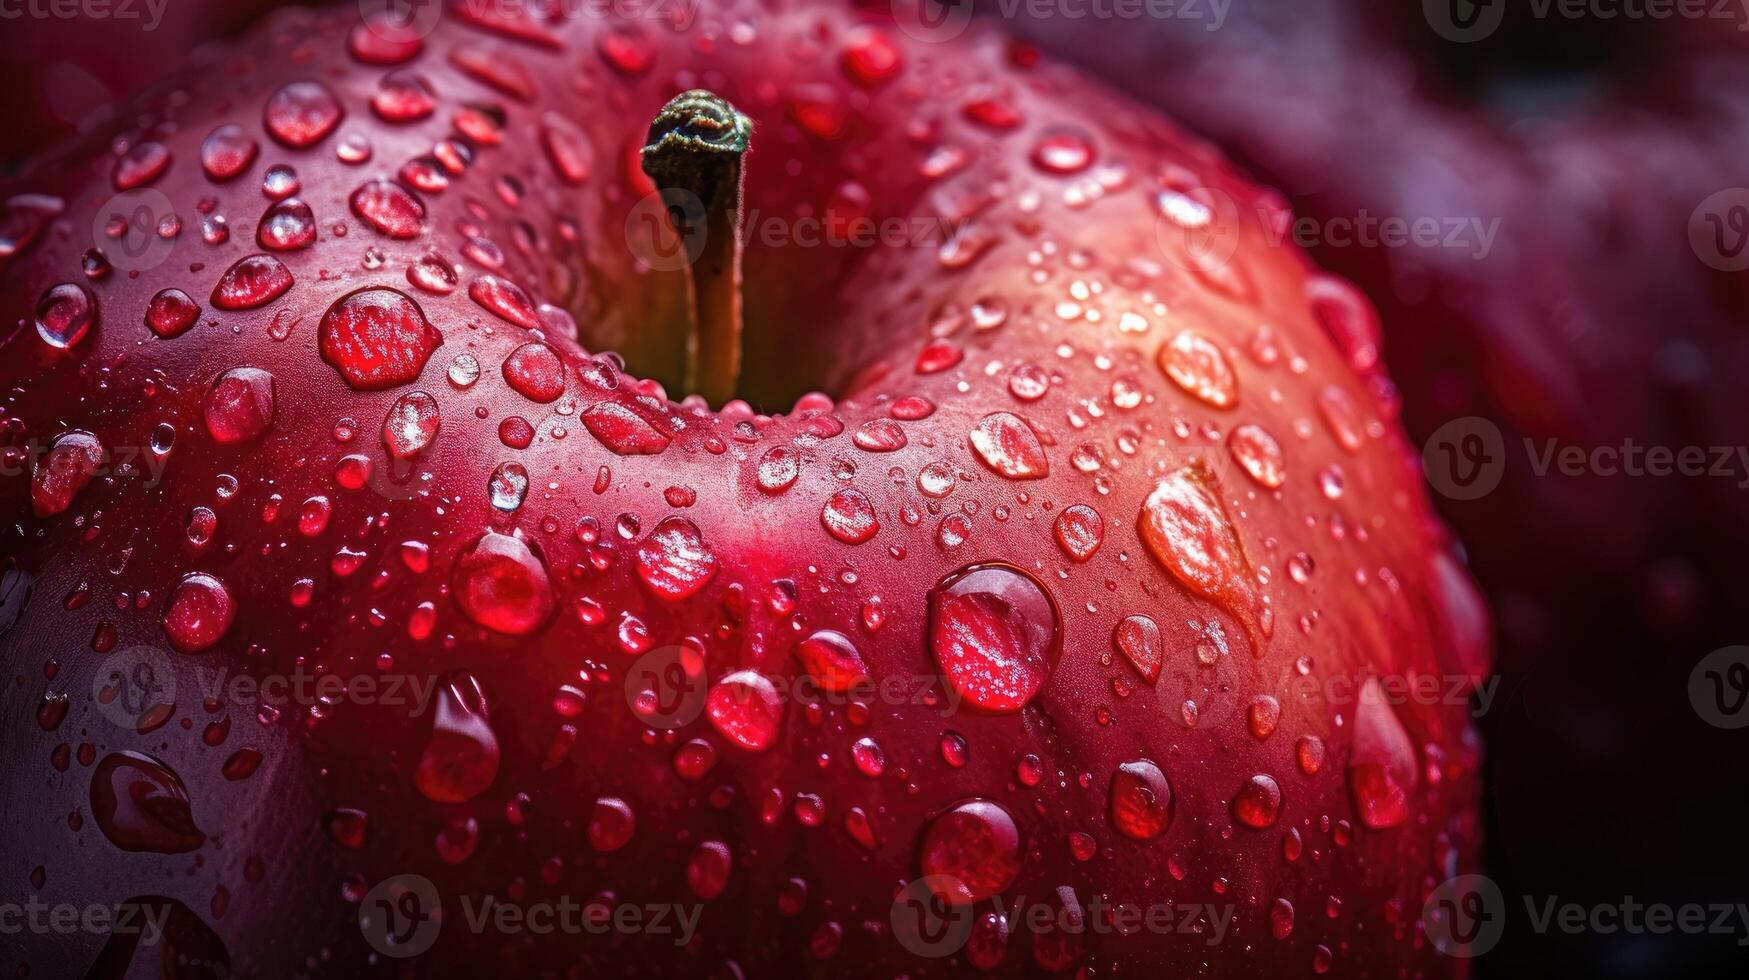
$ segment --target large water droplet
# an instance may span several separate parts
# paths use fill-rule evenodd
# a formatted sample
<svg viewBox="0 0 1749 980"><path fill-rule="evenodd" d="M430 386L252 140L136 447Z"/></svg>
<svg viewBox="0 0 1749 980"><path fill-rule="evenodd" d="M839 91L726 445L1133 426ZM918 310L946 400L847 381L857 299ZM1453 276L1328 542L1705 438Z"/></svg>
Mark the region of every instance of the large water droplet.
<svg viewBox="0 0 1749 980"><path fill-rule="evenodd" d="M420 306L404 293L385 287L367 287L342 296L325 312L318 328L321 357L338 371L351 387L361 390L379 390L416 381L430 356L443 343L443 337L429 322Z"/></svg>
<svg viewBox="0 0 1749 980"><path fill-rule="evenodd" d="M1409 795L1418 783L1417 766L1413 745L1376 679L1370 677L1362 687L1354 717L1353 750L1347 772L1349 790L1356 811L1363 823L1372 829L1384 829L1401 825L1410 815Z"/></svg>
<svg viewBox="0 0 1749 980"><path fill-rule="evenodd" d="M421 232L426 211L422 202L413 192L390 180L376 178L357 187L348 198L352 212L380 233L395 239L409 239L417 237Z"/></svg>
<svg viewBox="0 0 1749 980"><path fill-rule="evenodd" d="M1236 615L1248 610L1252 594L1248 563L1235 529L1218 497L1218 483L1199 461L1162 477L1143 505L1139 521L1140 534L1149 551L1182 585L1199 595L1220 603Z"/></svg>
<svg viewBox="0 0 1749 980"><path fill-rule="evenodd" d="M803 668L824 691L836 693L848 691L868 680L867 667L852 640L843 634L833 630L818 630L800 642L795 649Z"/></svg>
<svg viewBox="0 0 1749 980"><path fill-rule="evenodd" d="M306 247L315 242L317 235L316 221L310 206L298 198L292 197L270 204L258 226L257 241L260 247L275 251L290 251Z"/></svg>
<svg viewBox="0 0 1749 980"><path fill-rule="evenodd" d="M437 693L432 732L414 773L414 783L424 796L438 803L462 803L474 798L487 789L497 776L501 754L499 744L490 723L487 703L477 680L470 674L459 671L446 675Z"/></svg>
<svg viewBox="0 0 1749 980"><path fill-rule="evenodd" d="M390 455L398 459L409 459L420 455L436 437L441 425L441 415L436 398L423 391L413 391L397 399L385 417L382 433L383 442Z"/></svg>
<svg viewBox="0 0 1749 980"><path fill-rule="evenodd" d="M637 570L641 579L657 596L670 601L680 601L697 594L713 577L717 568L716 558L693 523L685 518L670 517L660 522L637 548Z"/></svg>
<svg viewBox="0 0 1749 980"><path fill-rule="evenodd" d="M166 339L172 339L184 333L194 325L200 315L200 308L186 292L175 288L165 288L155 294L148 304L144 319L146 324L156 336Z"/></svg>
<svg viewBox="0 0 1749 980"><path fill-rule="evenodd" d="M865 494L855 488L845 488L834 493L823 506L821 514L822 524L833 537L842 542L854 545L863 543L872 538L879 529L879 523L873 504Z"/></svg>
<svg viewBox="0 0 1749 980"><path fill-rule="evenodd" d="M1160 366L1169 378L1185 391L1207 404L1217 408L1230 408L1237 404L1239 395L1237 379L1225 354L1215 342L1194 331L1185 329L1162 347L1159 353Z"/></svg>
<svg viewBox="0 0 1749 980"><path fill-rule="evenodd" d="M67 349L79 343L98 320L97 301L87 288L77 283L61 283L43 291L35 309L35 327L40 338L52 348Z"/></svg>
<svg viewBox="0 0 1749 980"><path fill-rule="evenodd" d="M543 325L533 304L521 287L507 279L490 275L483 275L474 280L469 287L468 294L478 305L507 321L530 330L541 329Z"/></svg>
<svg viewBox="0 0 1749 980"><path fill-rule="evenodd" d="M929 887L938 898L953 905L966 905L995 896L1008 888L1019 874L1022 857L1020 833L1007 809L988 799L970 799L935 817L928 825L919 844L919 865Z"/></svg>
<svg viewBox="0 0 1749 980"><path fill-rule="evenodd" d="M520 538L488 531L456 563L452 579L453 592L458 603L469 618L483 627L511 635L526 635L538 631L550 619L555 603L546 567Z"/></svg>
<svg viewBox="0 0 1749 980"><path fill-rule="evenodd" d="M228 444L253 440L266 433L273 423L275 412L275 389L273 375L258 368L240 367L225 371L216 378L209 389L203 403L204 417L208 431L217 443Z"/></svg>
<svg viewBox="0 0 1749 980"><path fill-rule="evenodd" d="M783 712L783 701L775 686L767 677L753 670L740 670L723 677L714 684L707 695L706 710L713 725L727 738L744 748L756 751L770 748L778 738Z"/></svg>
<svg viewBox="0 0 1749 980"><path fill-rule="evenodd" d="M185 575L172 590L163 621L164 630L172 645L182 653L198 653L217 643L229 629L236 611L234 600L225 584L209 573L196 572Z"/></svg>
<svg viewBox="0 0 1749 980"><path fill-rule="evenodd" d="M200 153L203 168L209 178L215 181L222 181L234 178L246 170L253 162L258 152L258 143L236 124L225 124L215 128L202 143Z"/></svg>
<svg viewBox="0 0 1749 980"><path fill-rule="evenodd" d="M1242 785L1232 801L1231 810L1234 819L1245 826L1257 829L1267 828L1275 823L1278 817L1283 795L1275 780L1266 774L1258 774L1253 776Z"/></svg>
<svg viewBox="0 0 1749 980"><path fill-rule="evenodd" d="M244 257L228 268L214 288L210 300L214 308L230 311L253 309L272 301L290 289L294 283L293 275L277 258L258 254Z"/></svg>
<svg viewBox="0 0 1749 980"><path fill-rule="evenodd" d="M946 577L929 594L930 648L952 690L976 708L999 713L1017 712L1034 697L1051 674L1060 652L1060 624L1055 602L1037 579L1016 567L1002 564L971 565Z"/></svg>
<svg viewBox="0 0 1749 980"><path fill-rule="evenodd" d="M583 411L580 416L585 426L601 444L617 455L652 455L661 453L670 445L671 438L651 422L625 405L611 401L603 401L590 406Z"/></svg>
<svg viewBox="0 0 1749 980"><path fill-rule="evenodd" d="M163 174L168 167L171 159L168 149L158 142L143 141L135 144L117 159L112 172L112 178L115 189L119 191L127 191L150 183Z"/></svg>
<svg viewBox="0 0 1749 980"><path fill-rule="evenodd" d="M1172 815L1172 793L1166 777L1155 763L1145 758L1123 764L1114 772L1110 789L1110 819L1115 828L1132 839L1146 841L1158 837L1166 830Z"/></svg>
<svg viewBox="0 0 1749 980"><path fill-rule="evenodd" d="M194 822L185 784L163 760L131 750L106 754L93 771L90 786L90 801L94 819L106 838L124 851L175 854L190 852L202 846L207 838Z"/></svg>
<svg viewBox="0 0 1749 980"><path fill-rule="evenodd" d="M996 473L1010 479L1026 480L1043 478L1049 475L1049 464L1037 434L1023 419L1009 412L996 412L985 417L971 430L970 443L983 463Z"/></svg>
<svg viewBox="0 0 1749 980"><path fill-rule="evenodd" d="M513 390L538 403L549 403L557 399L565 390L565 367L558 354L547 343L529 342L515 349L504 361L501 369L503 377Z"/></svg>
<svg viewBox="0 0 1749 980"><path fill-rule="evenodd" d="M1125 617L1114 629L1113 642L1142 677L1151 685L1157 680L1163 664L1163 646L1159 628L1155 621L1147 616L1138 614Z"/></svg>
<svg viewBox="0 0 1749 980"><path fill-rule="evenodd" d="M71 430L55 438L49 450L37 464L32 475L31 493L33 510L38 517L46 517L61 513L68 509L77 495L105 467L106 449L94 434L80 430Z"/></svg>
<svg viewBox="0 0 1749 980"><path fill-rule="evenodd" d="M335 95L322 83L311 81L298 81L287 84L276 91L266 103L263 120L268 132L281 142L294 149L308 147L329 135L343 118L344 111Z"/></svg>
<svg viewBox="0 0 1749 980"><path fill-rule="evenodd" d="M1277 441L1263 428L1254 424L1244 424L1234 428L1228 437L1227 447L1231 456L1251 478L1260 485L1272 489L1280 487L1285 479L1285 460Z"/></svg>

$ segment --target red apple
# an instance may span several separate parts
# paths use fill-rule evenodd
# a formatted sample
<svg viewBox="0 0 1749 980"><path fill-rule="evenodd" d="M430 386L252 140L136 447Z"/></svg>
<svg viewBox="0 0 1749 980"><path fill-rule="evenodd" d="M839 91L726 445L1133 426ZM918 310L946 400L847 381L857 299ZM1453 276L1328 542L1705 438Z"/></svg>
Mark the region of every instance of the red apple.
<svg viewBox="0 0 1749 980"><path fill-rule="evenodd" d="M1436 884L1476 863L1476 742L1465 694L1489 670L1485 614L1429 506L1378 368L1360 354L1374 315L1359 294L1268 241L1280 204L1174 126L1060 67L1015 68L993 32L931 44L917 26L800 4L701 10L696 20L520 16L465 3L424 32L374 32L350 11L279 19L102 134L19 183L5 213L7 553L0 649L15 668L5 740L4 868L49 905L139 901L169 918L167 945L84 934L26 934L19 968L44 977L155 964L171 974L362 975L405 953L421 973L602 971L725 975L1195 971L1223 976L1463 974L1425 932L1421 912ZM724 133L696 114L649 129L671 96L702 86L752 117L751 151L700 164ZM487 898L516 910L586 908L552 933L480 908ZM1434 696L1391 697L1417 676L1450 681ZM714 409L680 385L741 396ZM724 227L745 232L744 269Z"/></svg>

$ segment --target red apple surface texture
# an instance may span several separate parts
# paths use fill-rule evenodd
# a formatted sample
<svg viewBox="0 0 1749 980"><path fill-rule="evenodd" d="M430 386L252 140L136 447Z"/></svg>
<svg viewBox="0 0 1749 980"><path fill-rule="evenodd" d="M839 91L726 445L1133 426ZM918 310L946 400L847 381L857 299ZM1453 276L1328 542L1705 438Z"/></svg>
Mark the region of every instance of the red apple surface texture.
<svg viewBox="0 0 1749 980"><path fill-rule="evenodd" d="M162 948L85 934L25 936L17 967L39 977L132 969L349 976L388 970L367 922L417 875L440 896L443 928L412 968L434 974L592 969L653 975L865 975L1169 970L1225 976L1462 974L1425 936L1420 912L1433 887L1475 863L1478 744L1463 699L1385 699L1385 684L1419 674L1474 683L1488 672L1487 617L1426 497L1370 348L1377 322L1363 297L1271 241L1255 216L1286 213L1197 139L1069 71L1020 59L989 31L934 45L850 10L784 4L708 6L691 22L519 18L461 6L415 37L358 26L356 11L283 13L71 154L9 187L4 229L6 495L4 876L49 903L149 900L173 913ZM639 374L670 377L690 280L637 162L648 121L677 92L699 86L723 95L755 121L745 167L744 396L716 409ZM697 933L548 935L467 929L463 907L484 900L697 908ZM970 932L942 956L907 942L893 909L917 890ZM1209 909L1193 927L1120 932L1084 921L1103 907ZM237 679L348 681L339 695L238 698ZM904 232L870 246L831 238L896 223ZM1209 227L1220 199L1242 202L1232 227Z"/></svg>

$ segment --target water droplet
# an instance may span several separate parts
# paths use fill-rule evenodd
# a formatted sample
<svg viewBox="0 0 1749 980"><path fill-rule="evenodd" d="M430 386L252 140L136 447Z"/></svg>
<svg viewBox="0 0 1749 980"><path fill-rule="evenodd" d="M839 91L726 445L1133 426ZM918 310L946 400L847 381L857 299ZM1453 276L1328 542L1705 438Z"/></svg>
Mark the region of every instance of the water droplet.
<svg viewBox="0 0 1749 980"><path fill-rule="evenodd" d="M469 285L468 294L478 305L508 322L532 330L541 329L543 325L532 302L520 286L506 279L490 275L482 275Z"/></svg>
<svg viewBox="0 0 1749 980"><path fill-rule="evenodd" d="M112 173L113 185L117 191L128 191L151 183L164 173L171 161L171 156L167 148L157 142L143 141L133 145L116 160Z"/></svg>
<svg viewBox="0 0 1749 980"><path fill-rule="evenodd" d="M68 509L77 495L105 466L106 450L94 434L80 430L71 430L58 436L34 470L31 491L33 510L38 517L46 517L61 513Z"/></svg>
<svg viewBox="0 0 1749 980"><path fill-rule="evenodd" d="M149 302L145 315L145 323L156 336L166 339L172 339L184 333L194 325L200 315L200 308L186 292L175 288L165 288L156 293Z"/></svg>
<svg viewBox="0 0 1749 980"><path fill-rule="evenodd" d="M426 212L424 205L417 195L401 185L386 179L375 179L362 184L351 193L348 200L353 213L383 235L396 239L414 239L421 233Z"/></svg>
<svg viewBox="0 0 1749 980"><path fill-rule="evenodd" d="M411 122L426 118L436 110L436 98L429 84L420 76L409 71L394 71L384 76L379 83L378 89L371 97L372 110L385 121L398 124Z"/></svg>
<svg viewBox="0 0 1749 980"><path fill-rule="evenodd" d="M1246 826L1256 829L1266 828L1274 824L1278 817L1282 798L1280 789L1275 780L1265 774L1256 774L1244 783L1234 798L1231 807L1233 818Z"/></svg>
<svg viewBox="0 0 1749 980"><path fill-rule="evenodd" d="M519 463L511 461L499 464L490 476L488 482L488 494L491 505L501 512L510 513L520 509L526 497L529 481L526 469Z"/></svg>
<svg viewBox="0 0 1749 980"><path fill-rule="evenodd" d="M520 538L488 531L456 562L452 580L453 594L466 615L480 626L510 635L528 635L542 628L551 616L555 602L546 567Z"/></svg>
<svg viewBox="0 0 1749 980"><path fill-rule="evenodd" d="M1194 331L1186 329L1180 332L1160 349L1158 360L1167 377L1182 389L1210 406L1223 409L1230 408L1237 404L1239 396L1237 379L1225 354L1213 341Z"/></svg>
<svg viewBox="0 0 1749 980"><path fill-rule="evenodd" d="M503 377L513 390L538 403L549 403L557 399L565 391L565 371L563 363L556 352L543 342L529 342L515 349L504 361L501 369Z"/></svg>
<svg viewBox="0 0 1749 980"><path fill-rule="evenodd" d="M163 621L163 628L172 645L183 653L198 653L217 643L231 626L236 610L234 601L227 587L217 578L207 573L197 572L185 575L172 590Z"/></svg>
<svg viewBox="0 0 1749 980"><path fill-rule="evenodd" d="M825 691L832 693L844 693L868 681L868 671L860 653L850 638L839 632L831 630L817 630L798 644L796 651L804 671Z"/></svg>
<svg viewBox="0 0 1749 980"><path fill-rule="evenodd" d="M348 34L347 47L350 54L359 61L369 65L385 66L403 63L419 55L423 49L423 41L420 25L409 15L404 16L390 9L372 11L352 27Z"/></svg>
<svg viewBox="0 0 1749 980"><path fill-rule="evenodd" d="M437 803L462 803L477 797L491 785L499 770L501 750L489 720L488 706L478 682L470 673L457 671L445 676L438 689L431 733L414 773L414 783L425 797Z"/></svg>
<svg viewBox="0 0 1749 980"><path fill-rule="evenodd" d="M574 186L586 183L593 166L593 151L587 138L572 121L558 113L549 111L542 116L540 139L555 172L563 182Z"/></svg>
<svg viewBox="0 0 1749 980"><path fill-rule="evenodd" d="M142 752L122 751L107 754L94 769L90 785L91 810L97 825L110 842L124 851L169 854L187 853L201 847L207 838L194 822L185 784L165 762Z"/></svg>
<svg viewBox="0 0 1749 980"><path fill-rule="evenodd" d="M1248 608L1252 594L1248 564L1236 531L1218 497L1218 484L1199 461L1162 477L1142 507L1139 524L1141 539L1159 563L1193 593L1221 603L1236 615Z"/></svg>
<svg viewBox="0 0 1749 980"><path fill-rule="evenodd" d="M590 406L579 415L585 426L601 444L617 455L652 455L662 453L669 445L672 439L648 420L623 404L611 401L602 401Z"/></svg>
<svg viewBox="0 0 1749 980"><path fill-rule="evenodd" d="M1156 682L1163 663L1163 646L1160 631L1154 620L1144 615L1127 616L1114 628L1113 643L1150 685Z"/></svg>
<svg viewBox="0 0 1749 980"><path fill-rule="evenodd" d="M1031 160L1041 171L1062 175L1077 173L1090 166L1094 158L1094 150L1090 139L1083 133L1077 130L1059 130L1047 134L1037 142L1032 151Z"/></svg>
<svg viewBox="0 0 1749 980"><path fill-rule="evenodd" d="M821 517L822 524L833 537L847 544L856 545L870 540L877 532L880 526L873 504L865 494L855 488L845 488L834 493L822 508Z"/></svg>
<svg viewBox="0 0 1749 980"><path fill-rule="evenodd" d="M35 308L35 328L42 341L55 349L69 349L82 341L98 320L97 300L85 286L69 282L53 286L43 292Z"/></svg>
<svg viewBox="0 0 1749 980"><path fill-rule="evenodd" d="M637 570L642 581L658 596L669 601L681 601L698 593L713 577L717 568L716 557L704 542L698 529L691 521L678 517L669 517L658 524L639 546L637 552Z"/></svg>
<svg viewBox="0 0 1749 980"><path fill-rule="evenodd" d="M686 867L686 877L690 888L700 898L707 901L714 899L726 889L732 868L732 858L728 845L716 840L709 840L702 843L692 852Z"/></svg>
<svg viewBox="0 0 1749 980"><path fill-rule="evenodd" d="M1401 825L1410 815L1409 795L1417 784L1417 765L1413 745L1375 678L1369 678L1362 687L1354 718L1353 749L1348 768L1348 786L1355 809L1363 824L1373 829L1385 829Z"/></svg>
<svg viewBox="0 0 1749 980"><path fill-rule="evenodd" d="M315 242L317 235L317 227L311 208L300 199L294 197L271 203L258 224L257 241L260 247L275 251L290 251L306 247Z"/></svg>
<svg viewBox="0 0 1749 980"><path fill-rule="evenodd" d="M1231 456L1251 478L1260 485L1272 489L1280 487L1285 479L1285 460L1277 441L1263 428L1254 424L1244 424L1234 428L1228 437L1227 447Z"/></svg>
<svg viewBox="0 0 1749 980"><path fill-rule="evenodd" d="M1155 763L1145 758L1123 764L1113 774L1110 790L1110 819L1114 827L1126 836L1139 841L1153 840L1165 832L1171 819L1173 797L1166 777Z"/></svg>
<svg viewBox="0 0 1749 980"><path fill-rule="evenodd" d="M1025 421L1012 413L996 412L985 417L971 430L970 443L986 466L1003 477L1020 480L1041 479L1049 475L1049 464L1037 434Z"/></svg>
<svg viewBox="0 0 1749 980"><path fill-rule="evenodd" d="M929 594L930 648L951 689L978 709L999 713L1017 712L1037 694L1051 674L1060 653L1060 621L1054 600L1039 582L1021 569L1003 564L970 565L944 578Z"/></svg>
<svg viewBox="0 0 1749 980"><path fill-rule="evenodd" d="M344 112L337 98L324 84L312 81L297 81L284 85L270 97L265 106L263 120L268 132L283 144L295 149L308 147L328 136L342 119Z"/></svg>
<svg viewBox="0 0 1749 980"><path fill-rule="evenodd" d="M712 686L706 698L706 712L712 723L722 735L744 748L755 751L767 750L774 744L778 736L783 713L782 699L773 683L763 675L753 670L740 670L723 677Z"/></svg>
<svg viewBox="0 0 1749 980"><path fill-rule="evenodd" d="M397 290L384 287L366 287L339 298L324 314L318 328L321 357L338 371L350 386L359 390L380 390L416 381L430 356L444 340L415 301Z"/></svg>
<svg viewBox="0 0 1749 980"><path fill-rule="evenodd" d="M215 286L210 298L212 305L219 310L233 311L257 308L281 296L293 286L294 280L289 270L275 257L258 254L244 257L228 268Z"/></svg>
<svg viewBox="0 0 1749 980"><path fill-rule="evenodd" d="M273 375L258 368L240 367L225 371L216 378L209 389L203 403L204 417L207 429L217 443L230 444L254 440L266 433L273 423L275 411L275 389Z"/></svg>
<svg viewBox="0 0 1749 980"><path fill-rule="evenodd" d="M1086 505L1074 505L1061 512L1054 524L1055 537L1059 545L1070 558L1078 563L1087 561L1097 552L1103 541L1104 530L1102 518L1097 511Z"/></svg>
<svg viewBox="0 0 1749 980"><path fill-rule="evenodd" d="M902 57L898 48L886 34L873 28L860 28L851 35L842 52L841 64L846 74L854 83L865 88L876 88L891 80L898 72L902 64Z"/></svg>
<svg viewBox="0 0 1749 980"><path fill-rule="evenodd" d="M925 830L919 846L919 865L934 895L951 905L968 905L995 896L1009 887L1020 873L1022 857L1020 833L1008 811L995 801L974 798L963 802L935 817Z"/></svg>
<svg viewBox="0 0 1749 980"><path fill-rule="evenodd" d="M760 491L770 494L780 494L793 485L799 474L799 456L794 450L784 447L773 447L762 455L757 466L756 481Z"/></svg>
<svg viewBox="0 0 1749 980"><path fill-rule="evenodd" d="M254 162L258 151L258 143L236 124L224 124L215 128L202 142L200 153L203 170L212 181L230 180L242 173Z"/></svg>
<svg viewBox="0 0 1749 980"><path fill-rule="evenodd" d="M420 455L436 437L441 426L441 416L437 400L425 391L413 391L398 398L386 415L382 431L382 439L390 455L398 459L409 459Z"/></svg>
<svg viewBox="0 0 1749 980"><path fill-rule="evenodd" d="M587 832L593 850L604 853L615 851L626 845L635 833L636 822L634 810L623 800L612 797L602 797L595 802Z"/></svg>

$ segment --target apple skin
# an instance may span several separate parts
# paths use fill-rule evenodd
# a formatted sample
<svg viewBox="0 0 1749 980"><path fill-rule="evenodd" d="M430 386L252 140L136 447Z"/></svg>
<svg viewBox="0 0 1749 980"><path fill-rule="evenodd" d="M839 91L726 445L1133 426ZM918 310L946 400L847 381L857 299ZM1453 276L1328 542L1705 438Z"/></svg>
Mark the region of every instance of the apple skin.
<svg viewBox="0 0 1749 980"><path fill-rule="evenodd" d="M133 116L151 132L101 133L9 191L58 195L66 209L5 265L8 463L79 429L116 454L175 428L160 480L98 474L56 514L44 474L6 480L7 613L0 652L17 672L5 701L3 870L52 902L172 898L196 948L244 976L371 973L357 900L392 875L422 874L445 896L445 922L463 922L459 898L702 903L698 937L681 949L667 936L529 937L445 928L418 971L597 969L657 975L945 975L969 969L965 956L920 958L889 934L894 897L927 866L946 811L979 798L1009 813L1022 838L1006 899L1233 905L1225 940L1178 932L1033 938L1018 921L993 972L1197 968L1227 976L1464 974L1423 936L1419 912L1434 885L1475 865L1478 744L1465 702L1358 704L1366 680L1424 674L1472 685L1488 673L1487 617L1431 508L1377 368L1361 370L1314 316L1307 293L1342 290L1259 227L1281 209L1198 140L1061 67L1017 68L993 32L933 45L852 12L800 5L708 10L689 27L572 18L539 43L449 17L404 66L364 65L346 50L356 13L284 12ZM641 268L624 230L650 186L629 165L647 119L681 88L715 89L756 120L747 184L747 392L772 406L819 387L788 416L675 402L587 351L635 348L676 314L684 276ZM1020 711L979 711L940 676L930 591L975 565L1015 567L1048 592L1054 669ZM653 729L627 703L627 680L692 637L710 681L755 670L786 694L774 740L750 750L707 717ZM161 142L171 162L152 182L183 220L168 254L153 268L86 281L80 261L110 205L116 136ZM319 338L342 298L387 288L413 299L442 339L406 384L347 383ZM121 752L146 753L178 776L204 844L191 853L123 850L92 785ZM256 245L266 169L294 166L319 241L276 254L295 284L255 309L215 310L214 284ZM229 695L200 698L217 677L283 678L298 673L456 683L460 697L431 705L289 704L272 716ZM462 127L476 136L472 163L424 207L415 238L379 234L347 202ZM867 249L773 244L755 216L845 215L866 199L871 217L959 228L959 238ZM144 735L118 726L90 693L118 650L158 650L178 689L173 720ZM537 334L469 297L487 273L545 300L540 333L564 364L563 395L537 403L501 367ZM1239 203L1229 262L1201 265L1162 239L1159 193L1188 185ZM883 696L793 699L805 639L824 629L848 637ZM262 131L264 105L287 83L319 79L346 112L331 134L295 150ZM1147 842L1117 833L1109 817L1114 773L1145 759L1171 783L1171 822ZM41 342L31 322L45 291L69 281L91 291L98 321L66 352ZM1237 385L1236 401L1167 377L1157 359L1185 329L1219 349ZM1193 524L1236 568L1160 544L1148 500L1207 501L1229 522ZM428 392L443 418L430 452L392 461L379 435L398 398ZM373 118L370 98L390 70L417 71L437 96L433 115L403 126ZM78 974L99 956L100 937L30 935L19 958L37 976ZM201 173L201 141L229 123L260 143L247 172L218 183ZM1247 475L1227 441L1246 423L1280 443L1285 480L1273 490ZM1152 685L1113 646L1120 621L1138 614L1157 623L1165 662ZM483 697L497 762L432 751L434 724L461 731ZM553 113L583 135L591 164L579 184L561 178L540 135ZM164 340L142 325L153 295L173 286L203 307L192 330ZM1409 789L1392 826L1368 827L1359 806L1368 765ZM1079 504L1101 515L1101 545L1081 562L1056 540L1059 514ZM620 849L597 849L588 832L600 798L625 800L637 829ZM1261 830L1234 818L1255 774L1279 784L1280 813ZM447 296L414 288L406 270L434 248L461 271ZM215 395L215 379L243 367L272 376L271 425L235 427L240 404L263 414L260 376ZM509 513L493 507L494 471L512 461L527 471L526 501ZM849 489L868 501L880 527L859 544L836 515ZM798 476L777 493L759 487L761 461L777 448L799 459ZM1267 738L1250 732L1250 702L1278 693L1282 717ZM695 739L710 744L715 766L691 781L676 760ZM701 846L731 859L726 888L707 888ZM1038 461L1024 435L1035 432L1047 474L1015 481L995 470ZM854 764L852 744L868 737L886 758L878 777ZM202 201L230 222L227 243L202 241ZM369 138L369 162L343 164L335 149L354 132ZM955 489L932 499L917 480L944 463ZM525 449L500 436L512 416L538 430ZM481 368L465 390L448 379L464 352ZM979 449L975 431L1021 440L1005 454ZM1295 761L1304 738L1325 747L1315 774ZM899 63L889 78L865 70L889 45ZM1271 936L1278 901L1294 907L1292 932ZM1366 326L1371 309L1347 291L1346 321ZM779 908L793 878L806 885L799 913ZM964 739L964 765L943 758L946 734ZM493 65L486 84L456 62ZM972 849L973 871L1002 855Z"/></svg>

